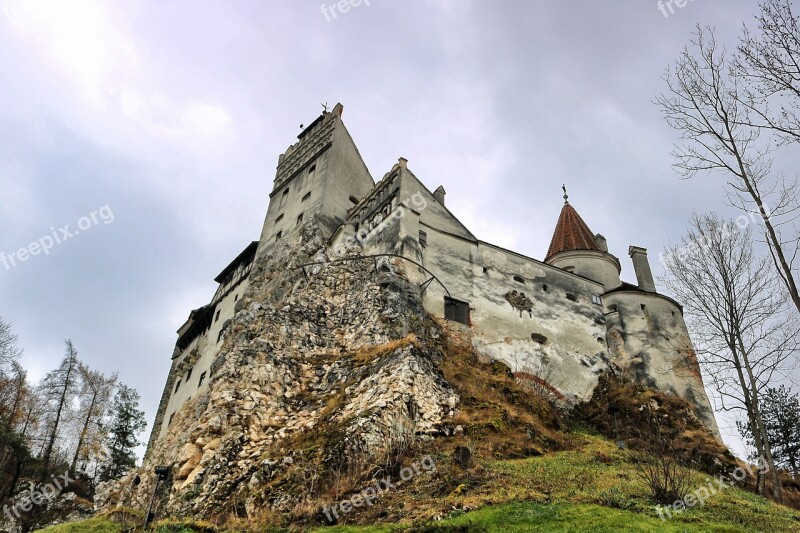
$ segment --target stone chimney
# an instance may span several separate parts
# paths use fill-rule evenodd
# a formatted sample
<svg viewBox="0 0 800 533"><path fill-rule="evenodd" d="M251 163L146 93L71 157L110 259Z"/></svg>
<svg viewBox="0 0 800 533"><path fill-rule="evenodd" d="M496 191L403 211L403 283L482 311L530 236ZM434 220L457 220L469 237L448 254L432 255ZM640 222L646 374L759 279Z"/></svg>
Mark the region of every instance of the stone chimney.
<svg viewBox="0 0 800 533"><path fill-rule="evenodd" d="M640 289L650 292L656 292L655 285L648 259L647 254L647 250L643 248L635 246L629 246L629 256L631 257L637 279L638 285Z"/></svg>
<svg viewBox="0 0 800 533"><path fill-rule="evenodd" d="M446 192L444 188L440 185L434 192L433 195L436 201L442 205L443 207L445 204L445 198Z"/></svg>
<svg viewBox="0 0 800 533"><path fill-rule="evenodd" d="M595 237L595 242L599 251L604 252L608 252L608 247L606 238L602 235L598 233Z"/></svg>

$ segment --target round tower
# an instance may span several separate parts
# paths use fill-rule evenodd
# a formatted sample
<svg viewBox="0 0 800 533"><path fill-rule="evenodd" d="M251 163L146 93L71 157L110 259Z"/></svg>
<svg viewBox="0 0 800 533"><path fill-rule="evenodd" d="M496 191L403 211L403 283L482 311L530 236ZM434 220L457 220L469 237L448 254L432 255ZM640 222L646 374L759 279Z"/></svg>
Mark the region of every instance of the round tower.
<svg viewBox="0 0 800 533"><path fill-rule="evenodd" d="M608 247L605 238L599 234L595 235L568 201L568 196L564 188L564 205L562 209L545 259L545 263L587 278L602 284L605 290L609 291L620 286L620 277L621 267L618 258L608 252Z"/></svg>

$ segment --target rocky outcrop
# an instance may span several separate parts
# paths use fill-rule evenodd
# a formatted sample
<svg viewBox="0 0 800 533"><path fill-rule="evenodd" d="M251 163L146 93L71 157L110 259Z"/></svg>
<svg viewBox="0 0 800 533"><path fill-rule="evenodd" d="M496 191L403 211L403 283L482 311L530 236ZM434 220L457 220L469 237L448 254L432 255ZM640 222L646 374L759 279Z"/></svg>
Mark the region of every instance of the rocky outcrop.
<svg viewBox="0 0 800 533"><path fill-rule="evenodd" d="M229 513L249 517L264 507L286 511L310 501L339 475L380 464L414 439L427 438L449 430L443 423L452 417L460 399L441 374L436 363L441 354L436 347L441 332L424 312L417 287L407 281L400 266L386 260L361 259L352 248L326 249L313 225L308 225L300 242L276 247L268 257L259 258L253 270L247 295L239 301L236 316L225 325L223 348L213 365L209 392L192 399L175 415L168 433L151 451L142 469L98 490L97 507L128 505L144 508L152 489L154 465L172 466L172 478L166 485L161 509L172 515L208 516ZM134 487L132 480L139 474L142 482Z"/></svg>

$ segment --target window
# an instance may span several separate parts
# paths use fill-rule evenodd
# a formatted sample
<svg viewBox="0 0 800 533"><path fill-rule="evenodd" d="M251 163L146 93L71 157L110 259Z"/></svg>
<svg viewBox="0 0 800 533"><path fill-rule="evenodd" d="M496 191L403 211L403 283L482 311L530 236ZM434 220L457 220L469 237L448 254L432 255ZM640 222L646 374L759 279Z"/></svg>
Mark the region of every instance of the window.
<svg viewBox="0 0 800 533"><path fill-rule="evenodd" d="M469 323L469 304L446 296L444 300L445 306L445 318L449 320L468 325Z"/></svg>
<svg viewBox="0 0 800 533"><path fill-rule="evenodd" d="M170 416L168 421L168 425L171 425L173 421L175 414L175 412L173 412Z"/></svg>
<svg viewBox="0 0 800 533"><path fill-rule="evenodd" d="M488 273L489 270L488 267L484 266L483 268L483 272L484 274Z"/></svg>
<svg viewBox="0 0 800 533"><path fill-rule="evenodd" d="M177 393L181 384L181 380L179 379L176 384L174 391L174 393Z"/></svg>
<svg viewBox="0 0 800 533"><path fill-rule="evenodd" d="M547 285L543 285L542 287L545 292L549 291L548 290L548 286Z"/></svg>
<svg viewBox="0 0 800 533"><path fill-rule="evenodd" d="M191 368L189 368L186 374L185 379L188 382L192 374L193 368L192 366Z"/></svg>
<svg viewBox="0 0 800 533"><path fill-rule="evenodd" d="M350 202L354 205L358 204L358 200L356 197L352 196L349 197Z"/></svg>
<svg viewBox="0 0 800 533"><path fill-rule="evenodd" d="M276 217L275 224L279 223L284 218L284 214L280 214L277 218Z"/></svg>
<svg viewBox="0 0 800 533"><path fill-rule="evenodd" d="M217 322L219 320L220 316L221 310L217 310L214 321Z"/></svg>
<svg viewBox="0 0 800 533"><path fill-rule="evenodd" d="M575 294L571 293L566 293L566 298L572 301L577 301L577 297Z"/></svg>
<svg viewBox="0 0 800 533"><path fill-rule="evenodd" d="M310 198L311 194L311 192L308 192L307 194L302 197L301 202L305 202L306 201Z"/></svg>
<svg viewBox="0 0 800 533"><path fill-rule="evenodd" d="M531 339L535 342L541 345L545 345L547 341L547 337L541 334L537 333L532 333L531 335Z"/></svg>
<svg viewBox="0 0 800 533"><path fill-rule="evenodd" d="M515 281L523 284L525 283L525 279L523 277L516 275L512 277Z"/></svg>
<svg viewBox="0 0 800 533"><path fill-rule="evenodd" d="M238 301L239 296L237 293L235 296L234 302Z"/></svg>
<svg viewBox="0 0 800 533"><path fill-rule="evenodd" d="M609 312L612 313L618 312L618 306L615 304L609 306Z"/></svg>
<svg viewBox="0 0 800 533"><path fill-rule="evenodd" d="M284 190L282 194L283 197L287 196L289 193L289 187L287 186Z"/></svg>
<svg viewBox="0 0 800 533"><path fill-rule="evenodd" d="M202 372L199 378L198 385L198 387L202 386L206 378L207 372L203 371L205 372Z"/></svg>
<svg viewBox="0 0 800 533"><path fill-rule="evenodd" d="M424 231L419 231L419 243L422 248L423 246L423 248L427 246L427 233Z"/></svg>
<svg viewBox="0 0 800 533"><path fill-rule="evenodd" d="M280 240L282 236L282 231L278 231L276 235L276 241Z"/></svg>
<svg viewBox="0 0 800 533"><path fill-rule="evenodd" d="M297 218L297 223L299 226L302 222L304 217L304 215L302 212Z"/></svg>
<svg viewBox="0 0 800 533"><path fill-rule="evenodd" d="M645 311L646 310L646 306L645 304L641 304L640 306L642 311Z"/></svg>
<svg viewBox="0 0 800 533"><path fill-rule="evenodd" d="M218 335L217 342L219 342L221 341L223 337L223 332L225 332L221 330Z"/></svg>
<svg viewBox="0 0 800 533"><path fill-rule="evenodd" d="M602 305L602 301L600 297L596 295L592 295L591 298L592 303L599 305Z"/></svg>
<svg viewBox="0 0 800 533"><path fill-rule="evenodd" d="M308 175L309 177L313 177L314 174L316 169L316 165L314 163L308 170Z"/></svg>

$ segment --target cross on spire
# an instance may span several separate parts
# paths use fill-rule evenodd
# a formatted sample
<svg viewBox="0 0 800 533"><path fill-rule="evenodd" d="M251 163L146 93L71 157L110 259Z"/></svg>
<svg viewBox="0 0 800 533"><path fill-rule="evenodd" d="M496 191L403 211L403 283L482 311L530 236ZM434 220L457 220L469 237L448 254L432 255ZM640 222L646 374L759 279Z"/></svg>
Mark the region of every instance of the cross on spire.
<svg viewBox="0 0 800 533"><path fill-rule="evenodd" d="M565 204L568 204L568 196L565 184L562 184L562 189L564 193L563 200L564 198Z"/></svg>

